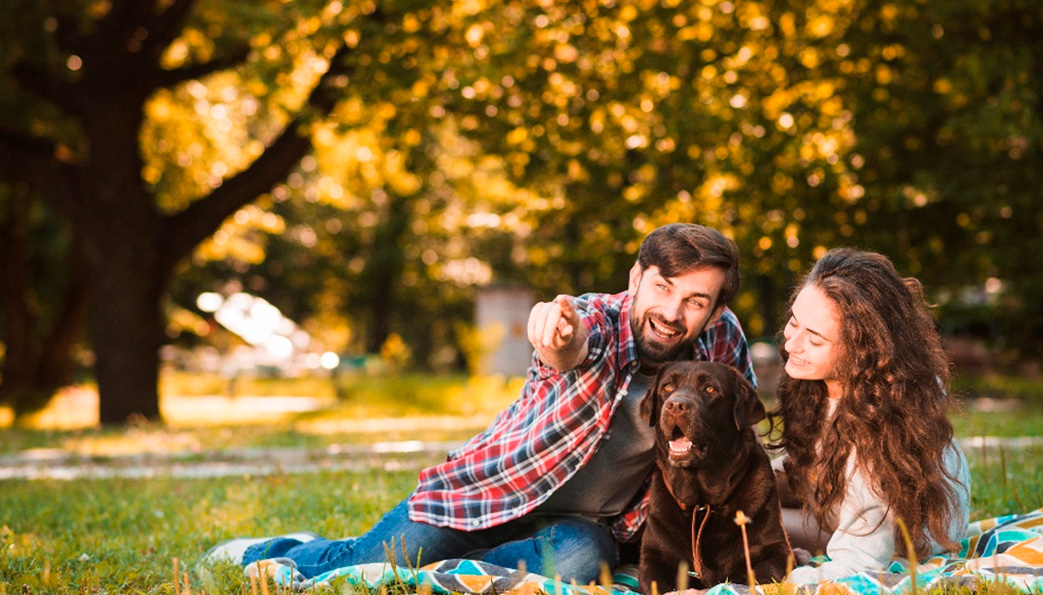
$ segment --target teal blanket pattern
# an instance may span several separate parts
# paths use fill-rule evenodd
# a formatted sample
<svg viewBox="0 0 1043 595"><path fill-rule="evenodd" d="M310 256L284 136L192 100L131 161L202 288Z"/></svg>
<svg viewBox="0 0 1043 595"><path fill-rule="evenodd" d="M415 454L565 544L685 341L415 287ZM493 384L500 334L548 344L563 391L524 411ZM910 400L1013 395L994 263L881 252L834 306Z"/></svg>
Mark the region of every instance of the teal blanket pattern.
<svg viewBox="0 0 1043 595"><path fill-rule="evenodd" d="M582 586L561 582L552 578L473 560L454 559L441 561L419 568L412 568L381 563L374 563L343 567L306 579L295 569L292 560L274 558L253 563L246 567L246 574L252 578L266 576L281 586L303 591L325 585L332 586L343 584L365 588L370 592L379 592L382 587L401 585L422 594L448 595L454 593L500 595L537 595L541 594L566 595L615 595L636 593L636 581L625 573L616 577L623 582L617 583L608 589L595 585Z"/></svg>
<svg viewBox="0 0 1043 595"><path fill-rule="evenodd" d="M958 552L933 557L920 564L912 565L905 558L896 558L886 570L865 572L833 581L809 585L785 585L786 593L798 595L904 595L936 587L963 587L976 591L984 583L1002 583L1026 593L1043 593L1043 508L1024 514L1012 514L979 521L971 524ZM705 595L750 595L752 590L744 585L721 584L714 587ZM770 594L780 590L776 586L757 587L757 592ZM821 563L825 559L817 558L811 564Z"/></svg>
<svg viewBox="0 0 1043 595"><path fill-rule="evenodd" d="M975 590L984 583L1002 583L1026 593L1043 593L1043 512L1043 508L1023 514L1011 514L972 523L958 552L937 556L914 566L904 559L896 558L886 570L868 571L833 581L809 585L778 584L761 585L752 590L745 585L723 584L714 587L705 595L904 595L935 587L963 587ZM380 563L343 567L306 580L295 568L292 561L277 558L257 562L246 567L248 577L268 577L281 586L302 590L341 583L377 590L384 586L403 585L422 594L448 595L452 593L487 595L630 595L637 593L636 568L621 567L612 578L611 585L574 585L543 576L471 560L445 560L419 568L398 567ZM825 561L819 557L812 564Z"/></svg>

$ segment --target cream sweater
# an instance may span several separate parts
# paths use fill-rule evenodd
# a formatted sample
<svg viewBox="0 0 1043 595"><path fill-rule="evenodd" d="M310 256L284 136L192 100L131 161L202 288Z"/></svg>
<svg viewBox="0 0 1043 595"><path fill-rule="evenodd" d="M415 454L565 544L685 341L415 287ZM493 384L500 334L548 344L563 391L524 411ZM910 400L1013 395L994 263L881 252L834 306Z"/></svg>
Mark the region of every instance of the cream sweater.
<svg viewBox="0 0 1043 595"><path fill-rule="evenodd" d="M838 527L827 542L826 553L829 560L818 567L803 566L793 569L787 580L796 583L813 583L837 579L867 570L879 570L887 567L895 554L895 538L898 527L885 501L870 488L870 484L855 465L857 453L852 451L847 468L847 493L840 505L837 517ZM951 540L959 543L964 536L969 521L970 505L970 477L968 464L962 449L954 439L945 455L944 466L957 481L954 487L958 496L958 507L948 535ZM936 540L932 540L932 554L942 553L944 549ZM781 468L782 459L776 459L772 465Z"/></svg>

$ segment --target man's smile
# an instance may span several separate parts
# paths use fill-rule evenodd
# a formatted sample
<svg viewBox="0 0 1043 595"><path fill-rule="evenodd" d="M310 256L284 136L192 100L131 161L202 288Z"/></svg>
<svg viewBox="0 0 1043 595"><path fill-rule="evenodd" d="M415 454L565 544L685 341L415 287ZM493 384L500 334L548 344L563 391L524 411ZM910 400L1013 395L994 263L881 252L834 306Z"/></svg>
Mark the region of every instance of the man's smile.
<svg viewBox="0 0 1043 595"><path fill-rule="evenodd" d="M662 339L667 340L673 340L682 334L680 330L676 330L661 322L658 322L649 316L649 327L653 334Z"/></svg>

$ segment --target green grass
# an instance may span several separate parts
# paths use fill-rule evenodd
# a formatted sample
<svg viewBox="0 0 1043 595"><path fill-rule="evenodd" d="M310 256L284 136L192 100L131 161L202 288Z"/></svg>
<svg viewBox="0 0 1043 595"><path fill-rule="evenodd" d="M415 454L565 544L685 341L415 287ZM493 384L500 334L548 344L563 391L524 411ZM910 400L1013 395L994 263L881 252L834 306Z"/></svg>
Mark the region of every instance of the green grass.
<svg viewBox="0 0 1043 595"><path fill-rule="evenodd" d="M1026 512L1043 507L1043 468L1038 464L1043 458L1043 447L1031 447L1020 449L974 449L966 452L972 473L972 519L986 518L1012 512Z"/></svg>
<svg viewBox="0 0 1043 595"><path fill-rule="evenodd" d="M958 437L994 436L1001 437L1036 436L1043 436L1043 410L1021 406L1009 411L964 411L952 416L955 433Z"/></svg>
<svg viewBox="0 0 1043 595"><path fill-rule="evenodd" d="M249 593L249 584L238 567L224 565L203 573L196 563L209 547L227 538L310 530L333 537L362 533L415 486L416 472L425 461L416 461L405 469L393 471L342 472L192 480L159 478L146 480L0 481L0 509L4 516L0 529L0 593L176 593L172 577L176 558L193 592L222 593ZM1043 506L1043 473L1036 463L1043 454L1039 448L1004 454L969 452L974 477L973 508L975 519L1011 512L1023 512Z"/></svg>
<svg viewBox="0 0 1043 595"><path fill-rule="evenodd" d="M161 394L173 394L185 397L230 394L234 393L257 396L300 396L331 397L335 396L336 390L335 382L328 377L322 376L295 377L290 378L242 376L230 381L227 377L218 374L200 373L191 373L170 369L164 369L161 374L160 387Z"/></svg>
<svg viewBox="0 0 1043 595"><path fill-rule="evenodd" d="M192 592L245 593L249 588L240 568L224 565L202 573L197 562L208 547L234 536L275 534L307 529L337 537L363 532L415 486L416 468L394 472L324 473L302 476L241 477L187 481L174 479L0 482L0 507L5 517L0 532L0 593L31 593L176 593L173 581L175 558L187 576Z"/></svg>
<svg viewBox="0 0 1043 595"><path fill-rule="evenodd" d="M514 398L521 387L521 380L492 377L470 377L463 375L440 375L409 373L381 375L362 373L345 373L334 377L262 378L244 376L232 382L218 375L194 374L165 370L161 380L160 391L163 396L194 397L217 395L295 396L337 400L339 405L330 415L340 417L354 413L375 416L436 415L440 414L467 415L485 411L496 411L503 406L505 395Z"/></svg>
<svg viewBox="0 0 1043 595"><path fill-rule="evenodd" d="M954 394L969 398L1019 399L1036 406L1043 403L1043 383L1038 378L989 374L976 376L966 375L955 375L952 381L952 389Z"/></svg>

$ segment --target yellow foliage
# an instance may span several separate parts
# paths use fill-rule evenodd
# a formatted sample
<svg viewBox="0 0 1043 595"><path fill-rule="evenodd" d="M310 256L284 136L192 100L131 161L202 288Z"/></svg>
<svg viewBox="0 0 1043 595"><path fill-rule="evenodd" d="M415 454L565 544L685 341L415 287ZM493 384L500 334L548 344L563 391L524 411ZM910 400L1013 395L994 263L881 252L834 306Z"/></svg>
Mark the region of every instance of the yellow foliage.
<svg viewBox="0 0 1043 595"><path fill-rule="evenodd" d="M812 48L805 48L800 54L799 59L804 66L810 69L817 68L821 62L821 58L819 52Z"/></svg>
<svg viewBox="0 0 1043 595"><path fill-rule="evenodd" d="M817 38L825 38L833 32L835 21L833 15L819 15L810 20L806 28L806 32L810 37Z"/></svg>
<svg viewBox="0 0 1043 595"><path fill-rule="evenodd" d="M795 15L791 12L787 12L779 17L778 27L786 39L794 39L797 35L795 20Z"/></svg>
<svg viewBox="0 0 1043 595"><path fill-rule="evenodd" d="M517 145L528 139L528 130L524 127L518 127L508 132L506 139L507 143L513 145Z"/></svg>
<svg viewBox="0 0 1043 595"><path fill-rule="evenodd" d="M403 17L402 28L405 33L415 33L421 29L421 23L415 14L409 13Z"/></svg>
<svg viewBox="0 0 1043 595"><path fill-rule="evenodd" d="M897 18L898 14L898 7L894 4L886 4L881 8L880 13L882 20L887 21L893 21Z"/></svg>
<svg viewBox="0 0 1043 595"><path fill-rule="evenodd" d="M893 79L893 73L890 67L884 64L878 64L875 70L875 79L878 84L885 85L890 84Z"/></svg>

